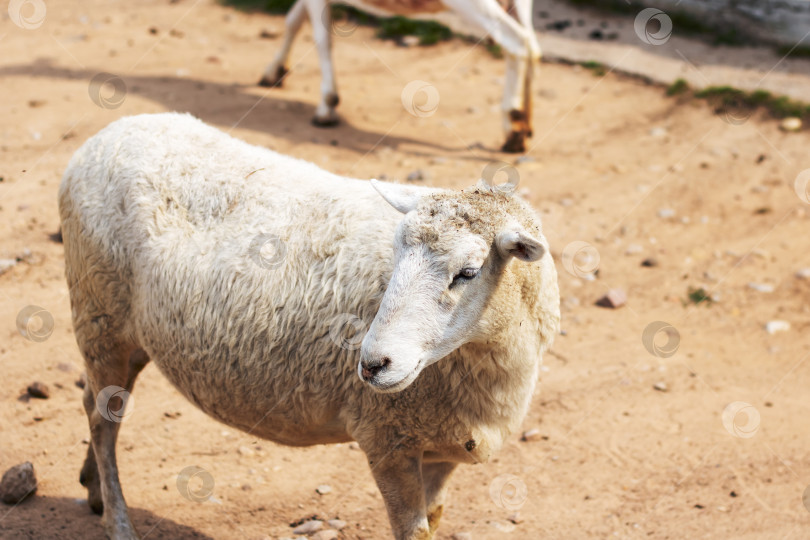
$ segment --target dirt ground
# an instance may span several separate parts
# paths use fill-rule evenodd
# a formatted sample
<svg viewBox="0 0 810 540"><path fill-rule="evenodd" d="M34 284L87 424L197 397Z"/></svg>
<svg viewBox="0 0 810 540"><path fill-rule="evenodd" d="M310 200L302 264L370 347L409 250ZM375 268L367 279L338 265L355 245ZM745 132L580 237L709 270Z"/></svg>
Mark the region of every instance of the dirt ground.
<svg viewBox="0 0 810 540"><path fill-rule="evenodd" d="M441 539L466 531L474 538L669 538L802 539L810 537L810 513L801 498L810 481L808 436L810 372L810 281L795 274L810 265L808 195L795 189L797 174L810 167L808 132L786 133L761 113L729 123L704 102L665 97L663 89L609 73L604 78L577 67L543 63L535 84L535 135L526 159L519 159L520 189L540 213L558 266L563 303L563 331L549 355L524 428L539 435L526 443L516 433L489 464L461 467L451 481L451 502L438 532ZM404 179L421 170L426 184L458 188L472 184L491 160L516 160L496 150L502 141L498 113L504 65L485 50L457 40L429 48L406 48L373 39L373 29L360 28L334 45L344 124L329 131L309 125L318 93L319 69L308 27L292 52L293 71L282 90L254 86L279 44L283 18L236 12L208 1L49 2L42 26L24 31L7 18L0 22L0 257L24 259L0 277L0 363L5 384L0 387L0 470L29 459L37 469L38 494L16 507L0 505L0 538L101 538L101 520L89 511L78 476L87 448L88 430L77 381L83 365L72 335L62 246L50 238L58 229L56 190L69 157L89 137L119 116L169 110L188 111L244 140L310 160L344 176ZM340 539L386 539L390 533L383 505L361 452L349 444L300 449L282 447L227 428L197 411L149 365L140 378L118 444L122 484L135 524L146 539L292 537L291 523L311 515L346 520ZM202 467L216 480L212 499L200 504L182 497L176 486L178 472L190 465ZM412 80L428 81L441 98L435 114L417 118L402 108L401 91ZM101 71L123 78L127 89L120 106L105 109L91 100L90 80ZM40 306L53 316L53 333L45 340L25 339L17 329L18 314L28 305ZM677 351L662 345L673 333L659 332L653 347L642 340L646 327L662 320L678 331ZM614 311L594 304L611 287L627 291L628 305ZM51 386L50 399L25 399L26 387L35 380ZM690 287L703 287L713 300L695 306L686 300ZM590 261L580 256L563 265L562 254L586 243ZM790 322L790 330L769 334L764 326L775 319ZM497 491L504 474L515 475L510 489ZM596 280L584 271L599 256ZM332 487L328 494L315 492L322 483Z"/></svg>

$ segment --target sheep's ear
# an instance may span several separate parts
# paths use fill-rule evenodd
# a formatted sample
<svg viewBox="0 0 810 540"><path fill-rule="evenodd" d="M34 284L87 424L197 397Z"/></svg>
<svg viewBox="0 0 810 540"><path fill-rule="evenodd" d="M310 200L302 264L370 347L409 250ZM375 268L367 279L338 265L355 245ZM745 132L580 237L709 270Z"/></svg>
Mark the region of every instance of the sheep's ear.
<svg viewBox="0 0 810 540"><path fill-rule="evenodd" d="M546 251L544 245L538 240L534 238L527 233L521 227L512 227L498 234L496 238L496 246L499 252L505 259L513 256L520 260L527 262L533 262L542 258Z"/></svg>
<svg viewBox="0 0 810 540"><path fill-rule="evenodd" d="M410 186L383 182L373 179L369 181L377 191L389 204L402 213L406 214L416 208L421 197L419 190Z"/></svg>

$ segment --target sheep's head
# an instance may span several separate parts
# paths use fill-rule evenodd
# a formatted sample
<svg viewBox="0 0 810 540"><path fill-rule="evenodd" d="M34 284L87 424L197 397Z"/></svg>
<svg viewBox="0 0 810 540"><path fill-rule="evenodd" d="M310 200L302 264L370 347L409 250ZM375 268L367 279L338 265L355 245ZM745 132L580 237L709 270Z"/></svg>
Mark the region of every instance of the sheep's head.
<svg viewBox="0 0 810 540"><path fill-rule="evenodd" d="M395 259L393 272L379 309L362 343L358 375L379 392L399 392L413 382L422 370L466 343L490 340L515 320L514 311L519 309L524 290L511 265L531 264L545 256L548 250L540 229L539 220L523 201L484 184L461 191L437 190L425 191L406 186L372 181L377 190L387 202L405 215L396 232L394 242Z"/></svg>

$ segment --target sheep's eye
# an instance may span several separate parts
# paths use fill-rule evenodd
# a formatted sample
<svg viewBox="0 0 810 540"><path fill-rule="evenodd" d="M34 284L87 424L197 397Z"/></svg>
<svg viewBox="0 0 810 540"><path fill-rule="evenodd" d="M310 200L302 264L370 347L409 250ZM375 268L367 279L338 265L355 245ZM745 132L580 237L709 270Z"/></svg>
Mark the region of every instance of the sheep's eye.
<svg viewBox="0 0 810 540"><path fill-rule="evenodd" d="M480 269L476 268L463 268L459 273L454 276L450 286L451 288L459 284L459 283L468 281L473 279L479 275Z"/></svg>

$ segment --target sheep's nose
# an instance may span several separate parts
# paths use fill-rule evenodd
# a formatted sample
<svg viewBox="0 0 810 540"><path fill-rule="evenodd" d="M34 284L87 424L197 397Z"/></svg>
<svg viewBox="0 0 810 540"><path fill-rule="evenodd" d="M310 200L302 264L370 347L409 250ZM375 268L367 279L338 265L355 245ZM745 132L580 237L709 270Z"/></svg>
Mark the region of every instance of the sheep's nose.
<svg viewBox="0 0 810 540"><path fill-rule="evenodd" d="M361 361L361 375L364 381L369 381L381 372L385 371L391 362L390 357L380 357L382 358L365 361Z"/></svg>

